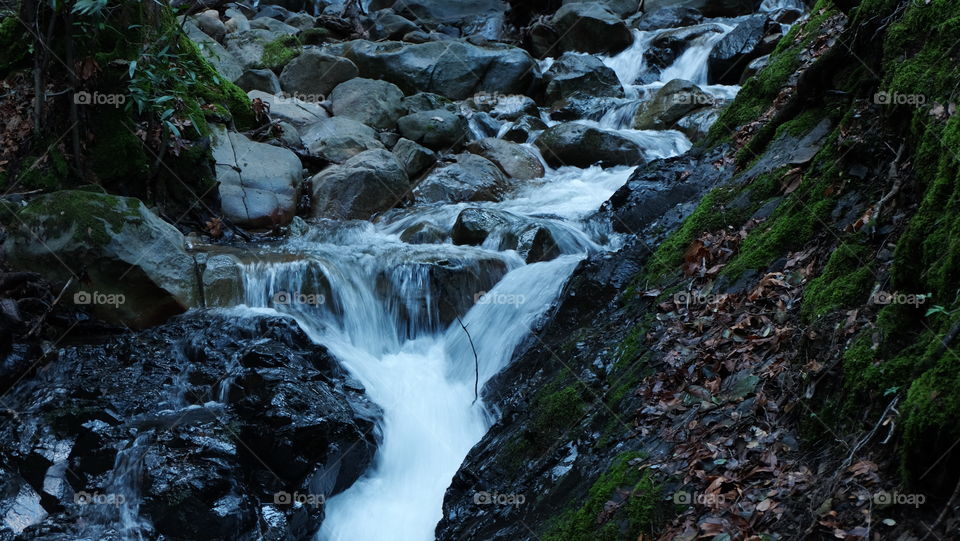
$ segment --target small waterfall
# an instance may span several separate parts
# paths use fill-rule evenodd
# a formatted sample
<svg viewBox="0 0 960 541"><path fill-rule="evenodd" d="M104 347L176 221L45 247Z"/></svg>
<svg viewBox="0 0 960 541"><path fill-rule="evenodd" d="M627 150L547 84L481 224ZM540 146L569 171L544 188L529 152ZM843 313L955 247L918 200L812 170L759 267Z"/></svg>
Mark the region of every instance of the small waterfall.
<svg viewBox="0 0 960 541"><path fill-rule="evenodd" d="M104 488L104 492L89 493L84 491L77 493L75 499L82 507L81 516L85 523L80 535L82 541L90 540L115 539L127 541L142 541L153 526L139 512L142 483L144 475L144 460L153 436L153 430L138 435L128 447L119 451L116 456L114 467Z"/></svg>
<svg viewBox="0 0 960 541"><path fill-rule="evenodd" d="M714 46L736 27L734 26L719 24L723 32L709 32L694 39L692 43L676 61L662 72L660 78L661 82L668 82L675 79L681 79L688 80L698 85L706 85L708 81L708 70L707 61Z"/></svg>

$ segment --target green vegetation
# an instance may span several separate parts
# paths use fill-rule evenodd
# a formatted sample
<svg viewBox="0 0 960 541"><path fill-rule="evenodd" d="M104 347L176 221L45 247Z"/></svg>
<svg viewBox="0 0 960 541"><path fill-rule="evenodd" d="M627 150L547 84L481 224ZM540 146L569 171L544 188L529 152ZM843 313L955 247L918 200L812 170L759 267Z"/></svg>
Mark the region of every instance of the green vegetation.
<svg viewBox="0 0 960 541"><path fill-rule="evenodd" d="M300 40L295 36L283 36L264 45L264 51L262 59L262 67L269 69L280 69L300 54L302 49Z"/></svg>
<svg viewBox="0 0 960 541"><path fill-rule="evenodd" d="M662 488L654 479L648 470L641 470L630 463L642 457L641 453L629 452L617 456L608 470L598 478L589 490L584 503L578 508L569 510L559 517L555 523L541 538L545 541L633 541L643 534L652 532L655 526L665 518L666 510L662 496ZM606 510L608 501L620 502L616 509Z"/></svg>
<svg viewBox="0 0 960 541"><path fill-rule="evenodd" d="M836 310L865 304L871 287L875 280L870 263L872 256L868 247L849 243L840 245L831 255L821 274L809 283L805 292L803 311L809 317L817 317Z"/></svg>

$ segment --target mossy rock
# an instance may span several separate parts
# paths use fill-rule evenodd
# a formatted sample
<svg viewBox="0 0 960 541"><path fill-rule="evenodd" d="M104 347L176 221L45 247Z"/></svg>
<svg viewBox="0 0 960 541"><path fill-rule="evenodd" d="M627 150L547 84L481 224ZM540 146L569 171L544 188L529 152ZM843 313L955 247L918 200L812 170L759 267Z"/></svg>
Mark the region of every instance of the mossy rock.
<svg viewBox="0 0 960 541"><path fill-rule="evenodd" d="M77 305L89 307L101 319L137 328L141 328L157 324L195 304L198 288L193 258L185 252L183 236L172 226L159 218L136 199L78 190L54 192L37 198L16 213L18 226L9 231L4 247L10 265L21 270L39 271L58 288L73 284L69 294Z"/></svg>

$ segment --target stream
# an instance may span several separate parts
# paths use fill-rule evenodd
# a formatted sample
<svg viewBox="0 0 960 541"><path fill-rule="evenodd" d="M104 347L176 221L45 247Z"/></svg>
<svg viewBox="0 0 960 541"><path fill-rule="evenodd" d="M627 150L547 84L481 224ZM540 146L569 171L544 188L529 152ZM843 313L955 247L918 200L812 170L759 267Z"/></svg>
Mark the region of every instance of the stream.
<svg viewBox="0 0 960 541"><path fill-rule="evenodd" d="M515 348L550 307L579 262L591 252L617 249L622 240L587 220L630 176L634 167L593 168L548 168L545 178L530 182L499 203L467 203L414 207L388 213L376 222L325 223L303 236L260 254L260 261L244 266L245 303L250 307L269 308L294 317L315 342L327 347L385 412L378 426L379 446L373 467L352 487L326 501L326 518L315 539L323 541L424 541L433 539L446 489L467 453L483 436L495 418L474 391L510 363ZM409 226L426 222L448 231L464 208L490 209L550 229L562 255L552 260L528 264L514 251L498 249L508 231L494 232L478 247L443 244L410 245L399 238ZM633 84L643 67L643 55L650 38L638 32L635 46L602 61L615 70L631 97L647 96L668 81L681 76L701 84L706 83L706 60L713 45L734 27L724 23L725 33L715 33L696 43L665 71L661 81L646 85ZM691 142L678 131L642 131L627 129L638 102L609 110L599 124L643 143L648 160L678 156L691 148ZM466 284L496 283L492 289L466 292L477 302L460 316L463 322L444 320L439 267L474 278ZM734 97L738 87L704 86L705 91L722 98Z"/></svg>

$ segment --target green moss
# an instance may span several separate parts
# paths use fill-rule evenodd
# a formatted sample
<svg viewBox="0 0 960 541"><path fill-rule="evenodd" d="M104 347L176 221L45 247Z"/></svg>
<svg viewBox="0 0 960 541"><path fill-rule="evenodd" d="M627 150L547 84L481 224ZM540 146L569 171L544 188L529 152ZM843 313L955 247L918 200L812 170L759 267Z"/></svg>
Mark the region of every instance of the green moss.
<svg viewBox="0 0 960 541"><path fill-rule="evenodd" d="M67 190L51 193L36 199L17 213L19 220L34 233L44 231L52 235L59 235L58 231L48 229L53 226L68 226L87 233L94 245L102 245L108 243L114 233L121 231L126 225L139 223L143 220L139 212L140 202L135 199L111 196L82 190Z"/></svg>
<svg viewBox="0 0 960 541"><path fill-rule="evenodd" d="M302 49L300 40L295 36L283 36L265 45L261 63L264 68L271 69L279 69L283 67L300 54Z"/></svg>
<svg viewBox="0 0 960 541"><path fill-rule="evenodd" d="M809 318L815 318L841 308L846 308L865 304L874 279L871 262L873 258L870 249L864 246L855 244L841 244L831 255L821 274L810 282L804 292L803 312Z"/></svg>
<svg viewBox="0 0 960 541"><path fill-rule="evenodd" d="M6 16L0 15L0 60L0 78L4 77L12 70L21 67L26 67L25 61L28 55L28 48L24 46L27 34L24 27L15 16Z"/></svg>
<svg viewBox="0 0 960 541"><path fill-rule="evenodd" d="M721 115L710 131L706 139L706 144L712 146L727 140L742 126L758 119L770 108L776 98L801 65L801 55L813 42L819 34L824 22L839 12L830 0L820 0L811 12L810 18L804 23L795 25L781 41L770 57L768 65L755 76L745 82L736 99Z"/></svg>
<svg viewBox="0 0 960 541"><path fill-rule="evenodd" d="M22 191L39 190L54 190L67 185L70 174L70 168L66 158L60 150L56 141L42 147L43 153L38 156L31 156L24 159L21 170L17 173L17 189Z"/></svg>
<svg viewBox="0 0 960 541"><path fill-rule="evenodd" d="M541 538L545 541L633 541L643 534L650 534L665 514L662 502L662 488L656 482L648 470L641 470L630 462L643 456L639 453L629 452L620 455L614 459L610 467L590 488L582 505L561 515ZM610 500L618 501L623 496L627 500L601 523L600 517L604 515L606 505Z"/></svg>

